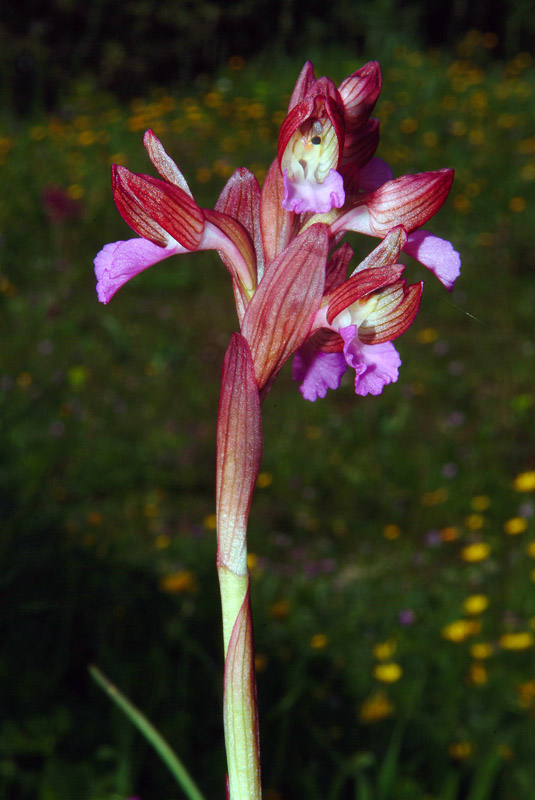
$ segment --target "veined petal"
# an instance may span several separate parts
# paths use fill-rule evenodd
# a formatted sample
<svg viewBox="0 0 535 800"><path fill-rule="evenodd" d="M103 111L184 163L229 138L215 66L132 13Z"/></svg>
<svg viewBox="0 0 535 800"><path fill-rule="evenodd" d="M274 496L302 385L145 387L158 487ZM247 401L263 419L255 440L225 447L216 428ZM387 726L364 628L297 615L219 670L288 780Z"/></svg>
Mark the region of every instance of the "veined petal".
<svg viewBox="0 0 535 800"><path fill-rule="evenodd" d="M314 68L312 62L307 61L304 66L298 78L291 97L288 109L290 111L307 96L311 87L315 82Z"/></svg>
<svg viewBox="0 0 535 800"><path fill-rule="evenodd" d="M374 235L383 236L394 226L401 225L410 233L427 222L440 208L444 203L450 190L454 174L450 168L436 171L403 176L388 182L367 197L365 201L370 213L370 225Z"/></svg>
<svg viewBox="0 0 535 800"><path fill-rule="evenodd" d="M305 341L310 331L315 314L319 307L323 293L328 244L327 228L322 224L312 226L304 233L295 238L280 254L267 271L254 294L246 310L242 325L242 332L249 344L253 358L257 382L264 395L275 376L284 363Z"/></svg>
<svg viewBox="0 0 535 800"><path fill-rule="evenodd" d="M253 243L256 256L256 262L257 280L261 279L264 269L263 249L260 225L260 191L257 179L252 172L244 168L238 168L229 179L222 191L215 206L215 210L229 215L237 220L247 231Z"/></svg>
<svg viewBox="0 0 535 800"><path fill-rule="evenodd" d="M378 119L371 119L354 133L345 135L341 164L354 163L357 167L361 168L370 161L378 146L380 135L379 131L380 125Z"/></svg>
<svg viewBox="0 0 535 800"><path fill-rule="evenodd" d="M233 277L241 283L247 294L252 295L256 284L256 267L255 250L248 232L237 219L225 213L204 209L205 218L223 234L224 238L220 236L215 240L211 239L207 247L201 245L202 249L216 249L220 252L222 259Z"/></svg>
<svg viewBox="0 0 535 800"><path fill-rule="evenodd" d="M355 274L330 294L327 315L327 321L330 326L337 316L354 303L383 287L394 283L398 280L404 269L404 265L392 265L385 267L378 267L364 270Z"/></svg>
<svg viewBox="0 0 535 800"><path fill-rule="evenodd" d="M358 127L367 121L380 94L382 81L380 65L376 60L366 64L342 82L338 88L343 103L346 122L347 127L351 130Z"/></svg>
<svg viewBox="0 0 535 800"><path fill-rule="evenodd" d="M147 176L133 173L121 166L112 165L112 185L115 202L119 211L127 223L139 234L157 244L167 243L151 234L151 227L157 226L154 230L162 229L174 239L189 250L196 250L202 238L204 226L204 215L193 199L183 190L167 182Z"/></svg>
<svg viewBox="0 0 535 800"><path fill-rule="evenodd" d="M325 397L328 389L335 389L339 387L341 379L347 368L346 361L343 352L325 353L316 349L310 339L295 354L292 367L292 377L299 385L300 392L305 399L311 401Z"/></svg>
<svg viewBox="0 0 535 800"><path fill-rule="evenodd" d="M279 166L279 162L275 158L268 171L261 192L260 215L262 239L266 270L269 269L269 265L274 262L278 255L291 240L294 218L294 213L283 208L284 188L282 175Z"/></svg>
<svg viewBox="0 0 535 800"><path fill-rule="evenodd" d="M166 152L161 143L152 130L148 129L145 133L143 139L143 143L148 153L150 160L161 176L168 182L183 190L192 198L194 198L185 178L176 164Z"/></svg>
<svg viewBox="0 0 535 800"><path fill-rule="evenodd" d="M325 296L330 293L344 282L347 274L347 269L350 261L353 255L353 250L346 242L338 250L334 252L327 264L324 292Z"/></svg>
<svg viewBox="0 0 535 800"><path fill-rule="evenodd" d="M354 270L351 277L356 274L368 269L380 267L386 267L392 265L397 264L400 254L407 241L407 234L402 226L397 226L389 231L388 233L380 243Z"/></svg>
<svg viewBox="0 0 535 800"><path fill-rule="evenodd" d="M398 338L412 323L417 313L423 288L423 282L406 287L406 283L403 279L387 287L381 291L373 309L360 326L358 331L359 339L366 344L378 344Z"/></svg>
<svg viewBox="0 0 535 800"><path fill-rule="evenodd" d="M175 254L189 251L177 244L165 248L161 247L143 238L137 238L108 244L97 254L94 260L98 299L106 305L117 290L137 274L151 266Z"/></svg>
<svg viewBox="0 0 535 800"><path fill-rule="evenodd" d="M356 326L351 326L340 330L340 334L344 340L344 354L348 365L355 369L355 393L363 397L369 394L376 396L380 394L385 385L398 380L398 369L401 364L401 360L394 346L391 342L374 345L363 344L358 338Z"/></svg>
<svg viewBox="0 0 535 800"><path fill-rule="evenodd" d="M449 241L442 239L427 231L417 230L410 234L403 250L428 268L441 282L448 290L452 289L456 279L459 275L461 263L460 256Z"/></svg>

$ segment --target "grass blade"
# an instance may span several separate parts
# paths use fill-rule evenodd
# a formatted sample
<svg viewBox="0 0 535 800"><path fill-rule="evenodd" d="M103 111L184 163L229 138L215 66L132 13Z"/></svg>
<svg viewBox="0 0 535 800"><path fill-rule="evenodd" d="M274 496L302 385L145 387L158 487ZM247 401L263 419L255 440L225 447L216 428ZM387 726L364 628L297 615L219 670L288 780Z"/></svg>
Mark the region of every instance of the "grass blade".
<svg viewBox="0 0 535 800"><path fill-rule="evenodd" d="M153 747L172 773L179 785L190 800L204 800L203 796L184 766L169 745L149 721L118 689L95 665L89 665L89 672L95 681L124 713Z"/></svg>

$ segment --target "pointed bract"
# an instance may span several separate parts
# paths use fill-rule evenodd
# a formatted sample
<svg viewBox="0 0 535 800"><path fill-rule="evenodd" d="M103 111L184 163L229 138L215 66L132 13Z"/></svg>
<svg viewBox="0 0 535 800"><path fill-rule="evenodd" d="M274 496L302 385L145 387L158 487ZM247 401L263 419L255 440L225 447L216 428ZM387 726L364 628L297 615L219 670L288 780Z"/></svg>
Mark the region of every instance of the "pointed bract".
<svg viewBox="0 0 535 800"><path fill-rule="evenodd" d="M246 229L253 243L256 256L257 280L261 280L264 270L264 261L260 222L260 189L256 178L253 173L244 168L238 168L232 175L223 189L215 206L215 210L226 214L236 219Z"/></svg>
<svg viewBox="0 0 535 800"><path fill-rule="evenodd" d="M262 240L265 259L265 269L269 269L269 264L275 261L276 257L290 241L292 236L294 220L294 213L283 208L284 190L283 180L280 170L278 160L274 160L267 173L261 192L260 213Z"/></svg>
<svg viewBox="0 0 535 800"><path fill-rule="evenodd" d="M327 231L325 225L314 225L291 242L280 254L267 271L247 308L242 325L242 332L249 344L252 354L257 382L260 390L266 391L284 362L302 345L310 332L314 316L319 307L323 293L328 243Z"/></svg>
<svg viewBox="0 0 535 800"><path fill-rule="evenodd" d="M247 571L246 556L246 527L252 496L260 467L262 452L262 437L259 395L249 346L242 335L235 333L232 337L223 362L217 431L217 453L216 496L218 528L218 541L217 564L225 566L237 574L245 575Z"/></svg>

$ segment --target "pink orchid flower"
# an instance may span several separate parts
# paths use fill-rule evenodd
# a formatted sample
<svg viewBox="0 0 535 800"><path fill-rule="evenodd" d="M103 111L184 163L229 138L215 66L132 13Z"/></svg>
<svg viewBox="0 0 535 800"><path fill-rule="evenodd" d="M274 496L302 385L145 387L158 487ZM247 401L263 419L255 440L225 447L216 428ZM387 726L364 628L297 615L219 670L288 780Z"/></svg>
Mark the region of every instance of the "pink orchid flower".
<svg viewBox="0 0 535 800"><path fill-rule="evenodd" d="M459 257L450 243L420 229L446 201L454 171L447 169L393 179L386 163L372 157L378 142L378 123L369 117L381 88L380 68L376 61L364 66L336 87L328 78L315 79L312 64L307 61L297 81L279 139L279 157L272 163L261 190L254 175L243 167L235 171L224 188L213 210L198 207L185 179L152 131L145 132L144 145L161 178L135 174L123 167L112 167L112 187L118 211L139 237L106 245L95 259L98 298L106 304L122 285L145 269L173 255L216 249L231 275L240 329L250 348L258 389L263 399L283 364L296 352L293 373L306 400L325 396L327 389L337 387L348 365L354 369L356 394L379 394L385 385L396 380L401 360L392 343L411 323L417 311L423 284L407 286L401 275L404 267L397 262L402 250L426 264L449 289L459 273ZM384 240L345 280L352 251L347 245L332 254L346 231L356 231ZM314 213L302 197L323 197L331 179L344 186L335 203L314 201Z"/></svg>
<svg viewBox="0 0 535 800"><path fill-rule="evenodd" d="M310 212L319 215L312 220L329 223L331 236L351 231L382 237L395 225L402 224L409 235L404 250L434 273L447 289L451 289L460 272L460 258L450 243L427 231L419 230L440 208L447 197L453 178L453 170L446 169L394 179L389 166L379 158L373 158L379 142L379 121L369 117L381 91L381 72L378 62L369 62L343 81L337 89L329 78L315 79L313 65L307 61L298 79L289 104L289 112L281 127L279 138L278 161L283 181L284 192L282 204L287 211L302 214Z"/></svg>
<svg viewBox="0 0 535 800"><path fill-rule="evenodd" d="M370 62L350 76L337 88L329 78L323 77L316 81L312 62L306 62L296 84L289 105L288 114L281 127L279 138L278 157L284 184L283 208L299 214L309 212L324 214L335 208L341 208L345 202L344 174L349 182L355 171L369 161L379 142L379 124L377 120L368 120L381 88L381 72L377 62Z"/></svg>
<svg viewBox="0 0 535 800"><path fill-rule="evenodd" d="M353 254L347 244L334 253L328 265L328 274L333 276L329 283L332 288L316 315L312 328L312 335L294 356L293 377L299 384L304 398L312 401L325 395L328 389L337 389L348 366L355 370L355 393L361 395L379 395L386 384L397 380L401 360L392 342L410 326L417 312L424 282L408 286L400 277L405 267L396 263L407 237L403 228L399 226L388 233L383 241L353 272L349 279L340 283L336 277L340 272L340 261L344 269Z"/></svg>

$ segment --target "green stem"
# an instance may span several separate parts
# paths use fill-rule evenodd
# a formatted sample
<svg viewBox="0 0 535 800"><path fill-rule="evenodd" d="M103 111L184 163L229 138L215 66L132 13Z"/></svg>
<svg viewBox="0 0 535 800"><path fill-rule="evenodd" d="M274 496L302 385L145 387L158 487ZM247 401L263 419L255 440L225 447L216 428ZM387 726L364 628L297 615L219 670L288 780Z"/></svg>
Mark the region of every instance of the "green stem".
<svg viewBox="0 0 535 800"><path fill-rule="evenodd" d="M105 675L94 665L89 665L89 671L93 679L108 695L125 714L154 748L162 760L170 770L179 785L190 800L204 800L203 796L184 766L166 741L137 707L133 705Z"/></svg>

